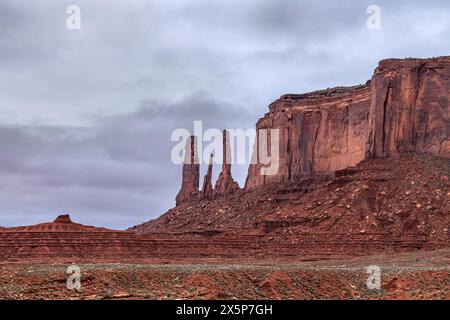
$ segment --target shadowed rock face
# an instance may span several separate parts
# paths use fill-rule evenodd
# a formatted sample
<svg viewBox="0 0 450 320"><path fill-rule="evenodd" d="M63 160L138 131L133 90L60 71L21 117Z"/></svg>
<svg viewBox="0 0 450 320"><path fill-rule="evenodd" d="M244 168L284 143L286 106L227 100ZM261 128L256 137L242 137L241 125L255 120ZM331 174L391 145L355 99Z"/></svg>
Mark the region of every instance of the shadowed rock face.
<svg viewBox="0 0 450 320"><path fill-rule="evenodd" d="M205 175L203 184L202 193L202 197L205 198L212 198L213 196L212 176L213 162L213 154L211 154L210 158L210 162L209 162L207 174Z"/></svg>
<svg viewBox="0 0 450 320"><path fill-rule="evenodd" d="M381 61L372 78L366 85L351 87L341 87L299 95L285 95L269 106L269 111L256 125L257 130L266 129L278 129L280 134L280 168L277 174L269 176L261 175L260 170L263 166L260 162L250 166L245 187L247 190L273 182L295 181L311 174L330 173L353 166L369 157L381 157L392 156L402 152L422 152L446 156L450 156L450 113L449 106L450 70L450 56L432 59L393 59Z"/></svg>

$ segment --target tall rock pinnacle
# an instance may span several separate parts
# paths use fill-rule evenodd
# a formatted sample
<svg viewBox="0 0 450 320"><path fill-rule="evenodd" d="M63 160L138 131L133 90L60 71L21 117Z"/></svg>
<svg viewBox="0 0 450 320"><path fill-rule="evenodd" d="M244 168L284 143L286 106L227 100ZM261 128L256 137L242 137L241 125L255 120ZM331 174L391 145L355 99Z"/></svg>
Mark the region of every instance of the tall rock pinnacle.
<svg viewBox="0 0 450 320"><path fill-rule="evenodd" d="M186 142L185 155L185 159L183 167L182 180L182 184L181 189L176 197L176 204L178 205L184 202L189 201L195 200L199 198L199 180L200 168L197 149L197 142L195 136L191 136Z"/></svg>
<svg viewBox="0 0 450 320"><path fill-rule="evenodd" d="M222 170L216 183L214 191L215 195L222 196L236 191L239 187L238 183L233 180L231 172L231 156L230 137L228 131L224 129L223 134L223 159Z"/></svg>
<svg viewBox="0 0 450 320"><path fill-rule="evenodd" d="M211 155L207 173L204 177L204 179L202 191L202 198L209 198L209 199L213 197L212 175L213 163L213 159L214 155L212 153Z"/></svg>

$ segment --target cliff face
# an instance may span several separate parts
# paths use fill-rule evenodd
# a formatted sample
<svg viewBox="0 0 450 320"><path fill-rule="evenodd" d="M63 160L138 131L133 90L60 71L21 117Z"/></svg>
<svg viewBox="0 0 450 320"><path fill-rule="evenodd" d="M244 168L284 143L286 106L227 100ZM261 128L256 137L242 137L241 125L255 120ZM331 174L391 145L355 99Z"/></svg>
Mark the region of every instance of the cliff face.
<svg viewBox="0 0 450 320"><path fill-rule="evenodd" d="M246 190L251 188L269 183L295 180L311 173L330 172L355 165L365 158L365 145L369 135L368 121L371 103L370 84L361 86L345 88L337 88L301 95L285 95L270 105L270 112L257 122L257 130L264 129L278 129L280 136L280 164L278 174L270 176L264 176L259 173L262 166L259 162L250 166L246 184Z"/></svg>
<svg viewBox="0 0 450 320"><path fill-rule="evenodd" d="M372 135L369 141L369 155L377 157L391 156L406 151L423 152L448 156L450 152L450 116L449 101L450 79L450 57L425 60L416 59L404 60L387 60L381 61L372 79L372 100L370 114L370 124Z"/></svg>
<svg viewBox="0 0 450 320"><path fill-rule="evenodd" d="M446 156L450 156L450 113L449 106L450 70L450 56L432 59L393 59L381 61L373 76L372 80L361 86L329 89L301 95L285 95L269 106L269 111L256 125L257 130L266 129L278 129L280 134L280 168L277 174L269 176L261 175L260 169L264 166L259 162L250 166L245 188L249 189L270 183L296 180L307 175L333 172L353 166L368 157L381 157L392 156L402 152L424 152Z"/></svg>

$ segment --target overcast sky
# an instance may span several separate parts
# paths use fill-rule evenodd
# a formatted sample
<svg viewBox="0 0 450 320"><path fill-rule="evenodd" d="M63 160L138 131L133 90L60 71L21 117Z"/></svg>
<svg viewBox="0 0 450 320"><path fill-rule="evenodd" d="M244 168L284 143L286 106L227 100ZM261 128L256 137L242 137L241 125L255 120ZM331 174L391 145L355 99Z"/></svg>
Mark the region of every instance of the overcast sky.
<svg viewBox="0 0 450 320"><path fill-rule="evenodd" d="M52 220L59 214L69 213L74 220L85 224L118 228L126 228L158 216L172 206L181 182L181 167L171 163L170 153L174 143L169 140L174 128L192 129L193 120L203 120L205 128L253 128L256 121L266 112L269 103L284 93L299 93L341 85L352 85L367 82L380 59L391 57L430 57L450 54L450 1L374 1L355 0L331 1L277 0L131 0L41 1L0 0L0 226L26 225ZM70 30L66 28L67 8L72 3L81 8L81 30ZM373 4L381 7L381 30L369 30L366 25L368 6ZM232 170L242 187L245 178L246 166Z"/></svg>

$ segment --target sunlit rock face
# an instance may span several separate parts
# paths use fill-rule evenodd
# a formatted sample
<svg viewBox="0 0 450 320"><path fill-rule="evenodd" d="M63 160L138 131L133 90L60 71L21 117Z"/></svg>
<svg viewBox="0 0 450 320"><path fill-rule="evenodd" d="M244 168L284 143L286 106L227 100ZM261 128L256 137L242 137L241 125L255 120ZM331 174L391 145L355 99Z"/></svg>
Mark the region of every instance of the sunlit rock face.
<svg viewBox="0 0 450 320"><path fill-rule="evenodd" d="M432 59L411 59L403 60L393 59L381 61L372 79L372 99L370 113L370 123L372 134L369 144L369 155L378 157L391 156L401 152L422 152L450 156L450 118L449 101L450 79L450 56Z"/></svg>

